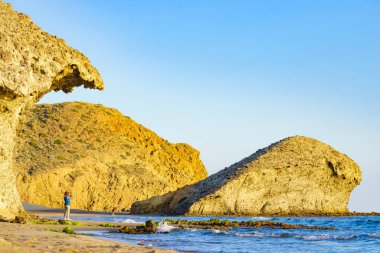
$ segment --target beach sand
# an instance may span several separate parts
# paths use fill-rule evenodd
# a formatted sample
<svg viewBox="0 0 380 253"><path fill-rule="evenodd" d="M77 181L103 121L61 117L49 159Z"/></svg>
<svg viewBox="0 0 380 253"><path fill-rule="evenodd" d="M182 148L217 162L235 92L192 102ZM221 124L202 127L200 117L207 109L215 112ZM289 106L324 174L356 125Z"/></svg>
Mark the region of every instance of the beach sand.
<svg viewBox="0 0 380 253"><path fill-rule="evenodd" d="M114 242L83 235L71 235L63 233L47 231L51 229L62 231L61 230L68 225L49 225L27 224L22 224L0 223L0 253L28 252L32 253L36 252L69 253L79 253L83 252L90 253L120 252L134 252L138 253L147 252L163 253L176 251L164 250L131 245L124 243ZM41 216L61 216L63 213L63 209L51 209L28 205L23 205L29 213ZM81 225L72 227L75 231L88 230L107 230L111 231L117 229L99 227L100 222L96 222L80 221ZM71 217L111 215L110 213L89 212L81 210L73 210Z"/></svg>

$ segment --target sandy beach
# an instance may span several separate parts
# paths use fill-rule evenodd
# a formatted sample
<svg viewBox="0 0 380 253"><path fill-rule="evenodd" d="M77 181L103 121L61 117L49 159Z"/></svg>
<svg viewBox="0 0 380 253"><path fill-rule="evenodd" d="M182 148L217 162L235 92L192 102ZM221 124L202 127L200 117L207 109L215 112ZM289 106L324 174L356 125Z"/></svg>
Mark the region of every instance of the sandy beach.
<svg viewBox="0 0 380 253"><path fill-rule="evenodd" d="M64 212L63 208L50 208L31 204L23 202L23 206L24 208L28 213L42 217L55 216L62 216L63 219L63 212ZM70 214L71 217L92 216L100 216L98 215L106 216L110 216L113 214L109 212L104 212L90 211L77 209L73 208L75 209L71 209ZM125 215L129 213L127 213L115 213L115 215Z"/></svg>
<svg viewBox="0 0 380 253"><path fill-rule="evenodd" d="M71 235L63 233L48 231L51 229L60 231L68 225L10 224L12 223L1 223L0 238L0 253L27 252L50 252L54 253L57 252L77 253L86 252L90 253L117 252L175 252L173 251L156 249L139 246L134 246L123 243L115 242L94 238L84 235ZM43 217L50 216L61 216L64 210L60 209L51 209L32 205L24 204L25 209L29 213ZM80 221L81 225L73 227L75 231L80 233L81 230L117 230L114 228L106 228L100 227L101 222L96 222ZM71 217L89 216L110 215L110 213L96 212L89 212L81 210L73 210Z"/></svg>

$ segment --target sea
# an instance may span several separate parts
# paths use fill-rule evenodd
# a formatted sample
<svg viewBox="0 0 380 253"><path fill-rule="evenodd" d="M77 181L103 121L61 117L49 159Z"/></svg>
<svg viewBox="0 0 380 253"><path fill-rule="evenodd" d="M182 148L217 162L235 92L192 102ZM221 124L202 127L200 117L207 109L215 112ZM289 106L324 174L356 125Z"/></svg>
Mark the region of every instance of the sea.
<svg viewBox="0 0 380 253"><path fill-rule="evenodd" d="M233 228L227 231L212 229L207 230L195 229L179 230L165 223L161 223L156 234L132 235L128 234L110 233L106 231L81 231L81 233L105 239L150 247L175 250L185 252L213 253L222 252L300 252L380 252L380 216L328 217L218 217L210 216L206 217L180 216L144 216L130 215L118 216L108 216L78 217L73 219L94 221L111 222L142 223L150 219L161 222L167 218L193 220L208 220L212 218L226 219L231 221L264 220L294 224L334 227L337 230L324 230L296 229L290 230L262 228Z"/></svg>

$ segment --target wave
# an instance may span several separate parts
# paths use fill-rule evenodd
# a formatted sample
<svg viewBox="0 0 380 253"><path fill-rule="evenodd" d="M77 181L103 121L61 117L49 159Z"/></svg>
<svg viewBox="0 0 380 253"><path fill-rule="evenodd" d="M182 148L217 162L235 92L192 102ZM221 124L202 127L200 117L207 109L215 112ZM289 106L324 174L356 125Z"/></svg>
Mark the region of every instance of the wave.
<svg viewBox="0 0 380 253"><path fill-rule="evenodd" d="M342 236L325 234L321 234L319 235L314 235L300 236L296 236L297 239L301 239L309 241L314 241L331 240L352 240L357 238L357 236L355 235Z"/></svg>
<svg viewBox="0 0 380 253"><path fill-rule="evenodd" d="M306 235L298 235L290 233L265 233L254 231L256 232L248 233L238 233L229 231L217 230L212 230L212 233L215 234L231 235L233 236L242 237L275 238L295 238L308 241L313 241L334 240L353 240L357 238L359 236L355 235L334 235L328 234ZM372 234L368 236L370 237L375 238L380 238L380 234Z"/></svg>
<svg viewBox="0 0 380 253"><path fill-rule="evenodd" d="M300 240L311 241L340 241L359 240L363 237L369 238L380 239L380 233L374 233L362 235L357 235L351 234L347 235L327 234L315 234L301 235L297 233L291 233L287 232L279 233L265 233L256 231L247 233L241 232L236 232L229 230L229 231L214 229L210 233L217 235L224 235L240 237L245 237L268 238L295 238Z"/></svg>
<svg viewBox="0 0 380 253"><path fill-rule="evenodd" d="M369 236L367 237L374 238L380 238L380 234L376 233L372 233L367 235Z"/></svg>
<svg viewBox="0 0 380 253"><path fill-rule="evenodd" d="M290 233L281 233L280 235L279 233L279 238L289 238L294 237L294 235Z"/></svg>
<svg viewBox="0 0 380 253"><path fill-rule="evenodd" d="M272 238L289 238L294 237L294 235L290 233L266 233L255 232L251 233L237 233L233 234L236 236L243 237L260 237L265 238L263 237Z"/></svg>
<svg viewBox="0 0 380 253"><path fill-rule="evenodd" d="M266 234L258 232L254 232L252 233L235 233L234 236L243 237L270 237L270 235L268 234Z"/></svg>
<svg viewBox="0 0 380 253"><path fill-rule="evenodd" d="M373 224L380 224L380 220L376 220L368 219L369 220L365 221L366 223Z"/></svg>
<svg viewBox="0 0 380 253"><path fill-rule="evenodd" d="M145 223L143 222L138 221L131 219L127 219L120 221L124 223L129 223L138 224Z"/></svg>
<svg viewBox="0 0 380 253"><path fill-rule="evenodd" d="M232 234L230 232L223 230L213 229L212 232L214 234L223 234L227 235L228 234Z"/></svg>
<svg viewBox="0 0 380 253"><path fill-rule="evenodd" d="M168 233L176 229L176 227L169 225L165 222L163 223L161 223L157 228L157 232L160 233Z"/></svg>
<svg viewBox="0 0 380 253"><path fill-rule="evenodd" d="M212 233L215 234L231 235L239 237L251 237L270 238L287 238L294 237L294 235L290 233L266 233L256 232L256 231L252 233L239 233L221 230L212 230Z"/></svg>
<svg viewBox="0 0 380 253"><path fill-rule="evenodd" d="M262 221L267 220L271 220L274 218L268 217L251 217L252 220L259 220L257 221L264 220Z"/></svg>

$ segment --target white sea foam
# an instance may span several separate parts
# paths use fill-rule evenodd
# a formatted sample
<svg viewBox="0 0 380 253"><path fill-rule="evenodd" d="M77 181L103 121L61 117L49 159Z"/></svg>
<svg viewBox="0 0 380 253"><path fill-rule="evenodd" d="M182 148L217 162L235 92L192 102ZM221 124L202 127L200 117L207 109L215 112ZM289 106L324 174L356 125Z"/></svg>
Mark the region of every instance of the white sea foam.
<svg viewBox="0 0 380 253"><path fill-rule="evenodd" d="M236 233L233 235L240 237L254 237L256 236L252 234L242 233ZM259 237L261 237L260 235Z"/></svg>
<svg viewBox="0 0 380 253"><path fill-rule="evenodd" d="M296 238L302 239L310 241L331 240L350 240L356 238L356 236L355 235L345 236L341 236L325 234L319 234L321 235L317 235L301 236L296 236Z"/></svg>
<svg viewBox="0 0 380 253"><path fill-rule="evenodd" d="M302 236L297 236L296 238L302 239L310 241L325 240L331 239L331 237L330 236L326 234L321 234L323 235L318 235Z"/></svg>
<svg viewBox="0 0 380 253"><path fill-rule="evenodd" d="M380 238L380 234L376 233L372 233L367 235L371 238Z"/></svg>
<svg viewBox="0 0 380 253"><path fill-rule="evenodd" d="M271 220L274 218L268 217L251 217L252 220Z"/></svg>
<svg viewBox="0 0 380 253"><path fill-rule="evenodd" d="M145 223L143 222L136 221L132 219L126 219L121 222L126 223L138 224Z"/></svg>
<svg viewBox="0 0 380 253"><path fill-rule="evenodd" d="M277 234L275 233L266 233L254 232L252 233L236 233L233 235L240 237L256 237L265 238L263 237L272 238L285 238L292 237L292 235L288 233Z"/></svg>
<svg viewBox="0 0 380 253"><path fill-rule="evenodd" d="M212 232L214 234L231 234L227 231L215 229L213 229Z"/></svg>
<svg viewBox="0 0 380 253"><path fill-rule="evenodd" d="M160 233L168 233L176 229L176 227L169 225L165 222L161 224L157 227L157 232Z"/></svg>

